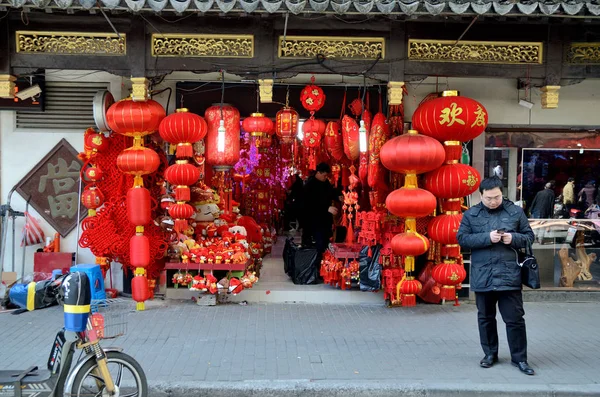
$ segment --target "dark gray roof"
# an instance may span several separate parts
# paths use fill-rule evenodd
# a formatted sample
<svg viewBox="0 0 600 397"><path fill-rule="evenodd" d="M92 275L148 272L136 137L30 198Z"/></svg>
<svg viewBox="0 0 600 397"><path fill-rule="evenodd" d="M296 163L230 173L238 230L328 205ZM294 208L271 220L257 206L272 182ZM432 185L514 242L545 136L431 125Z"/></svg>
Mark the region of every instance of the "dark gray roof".
<svg viewBox="0 0 600 397"><path fill-rule="evenodd" d="M563 1L529 1L525 2L515 1L473 1L399 0L99 0L106 9L158 12L163 11L179 12L217 12L221 13L238 12L257 12L280 13L289 11L294 14L305 13L322 13L327 12L341 14L351 13L370 14L438 15L490 15L511 16L518 15L541 16L561 15L568 16L600 16L600 0L588 1L577 0ZM0 0L0 8L16 7L75 9L90 9L96 6L96 0Z"/></svg>

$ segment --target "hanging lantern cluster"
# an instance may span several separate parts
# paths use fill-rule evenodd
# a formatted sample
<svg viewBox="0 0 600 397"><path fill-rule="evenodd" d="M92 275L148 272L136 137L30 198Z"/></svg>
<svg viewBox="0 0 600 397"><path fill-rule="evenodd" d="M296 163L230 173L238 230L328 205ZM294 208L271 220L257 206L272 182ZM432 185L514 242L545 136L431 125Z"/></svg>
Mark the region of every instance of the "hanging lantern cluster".
<svg viewBox="0 0 600 397"><path fill-rule="evenodd" d="M304 87L300 95L300 100L303 106L310 114L309 119L304 122L302 127L303 133L303 145L308 152L308 167L313 170L316 169L317 161L317 151L321 145L321 141L326 129L326 123L321 120L314 119L314 114L324 106L326 97L322 89L318 86L314 84L315 80L313 75L310 84Z"/></svg>
<svg viewBox="0 0 600 397"><path fill-rule="evenodd" d="M429 248L429 240L416 231L416 219L433 213L436 207L436 197L428 191L418 187L417 174L428 172L438 167L443 163L445 155L443 147L437 140L420 134L415 130L410 130L407 134L396 137L385 143L381 149L380 154L383 166L392 171L406 174L404 186L390 193L386 200L386 207L393 214L399 217L405 218L404 232L395 236L392 241L392 251L394 255L404 256L404 275L397 285L396 302L401 301L403 306L416 306L416 295L422 287L420 282L413 276L415 257L424 254Z"/></svg>
<svg viewBox="0 0 600 397"><path fill-rule="evenodd" d="M472 99L458 96L456 91L444 91L443 96L425 102L414 112L413 123L424 134L443 142L445 151L445 160L442 166L425 175L425 188L441 200L442 214L433 219L428 226L428 233L432 240L441 244L440 251L441 258L432 271L432 276L436 282L442 285L440 295L443 300L456 300L456 289L460 287L466 276L459 245L456 237L462 217L460 201L462 197L472 194L479 188L480 175L473 167L460 163L462 152L462 143L474 139L485 130L488 120L487 110L480 103Z"/></svg>
<svg viewBox="0 0 600 397"><path fill-rule="evenodd" d="M104 135L96 132L93 128L89 128L85 131L84 138L84 152L79 154L79 157L85 160L85 164L82 168L80 174L81 179L86 185L81 195L81 202L88 210L88 216L96 216L96 209L102 206L104 202L104 195L96 185L97 182L102 180L102 171L96 163L96 155L105 151L108 147L108 141Z"/></svg>
<svg viewBox="0 0 600 397"><path fill-rule="evenodd" d="M130 238L130 258L131 266L135 268L134 277L131 282L133 299L137 302L137 310L145 310L145 302L150 296L148 281L146 275L146 269L150 264L150 246L148 237L144 235L144 228L151 220L151 200L149 190L143 187L143 181L142 176L155 172L161 163L158 154L152 150L143 146L144 136L154 133L158 128L160 123L166 115L163 107L155 101L149 100L142 102L135 102L128 98L117 102L108 109L106 117L108 126L116 133L133 137L133 146L124 150L117 158L117 166L120 171L134 176L134 186L128 190L126 203L128 218L131 224L135 226L136 234Z"/></svg>
<svg viewBox="0 0 600 397"><path fill-rule="evenodd" d="M196 183L200 176L200 170L188 160L194 155L193 144L203 139L207 133L207 123L202 117L188 111L188 109L182 108L162 120L159 126L159 133L164 140L173 144L177 144L177 158L176 163L168 167L165 172L165 178L173 188L176 203L169 206L169 214L174 220L174 230L181 234L188 229L188 221L195 213L194 207L186 203L190 198L190 187Z"/></svg>

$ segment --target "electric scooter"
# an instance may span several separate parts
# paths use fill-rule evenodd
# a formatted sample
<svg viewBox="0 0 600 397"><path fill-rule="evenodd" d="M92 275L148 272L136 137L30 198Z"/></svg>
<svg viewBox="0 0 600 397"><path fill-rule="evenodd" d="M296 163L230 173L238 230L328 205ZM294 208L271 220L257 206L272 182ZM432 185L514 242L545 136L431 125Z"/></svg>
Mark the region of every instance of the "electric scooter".
<svg viewBox="0 0 600 397"><path fill-rule="evenodd" d="M0 397L20 396L43 397L78 396L125 397L146 397L148 393L147 379L141 366L135 359L118 349L101 347L100 340L107 337L109 315L103 316L100 309L108 309L112 303L108 300L91 303L91 291L87 274L80 272L76 272L67 276L63 282L65 327L57 333L52 346L46 369L39 369L37 365L24 370L0 370ZM82 349L85 354L73 365L73 357L76 349ZM98 310L91 310L92 306ZM91 311L97 312L90 315Z"/></svg>

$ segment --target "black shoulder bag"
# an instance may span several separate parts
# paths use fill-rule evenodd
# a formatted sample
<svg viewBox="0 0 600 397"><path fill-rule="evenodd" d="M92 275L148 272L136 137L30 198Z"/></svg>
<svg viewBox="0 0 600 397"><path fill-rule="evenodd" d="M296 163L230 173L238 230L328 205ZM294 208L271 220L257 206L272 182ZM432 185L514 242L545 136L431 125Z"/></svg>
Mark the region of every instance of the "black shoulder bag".
<svg viewBox="0 0 600 397"><path fill-rule="evenodd" d="M532 289L538 289L541 287L540 282L539 267L536 258L533 256L531 244L528 243L525 249L525 253L520 250L516 250L517 254L517 262L521 269L521 274L522 284Z"/></svg>

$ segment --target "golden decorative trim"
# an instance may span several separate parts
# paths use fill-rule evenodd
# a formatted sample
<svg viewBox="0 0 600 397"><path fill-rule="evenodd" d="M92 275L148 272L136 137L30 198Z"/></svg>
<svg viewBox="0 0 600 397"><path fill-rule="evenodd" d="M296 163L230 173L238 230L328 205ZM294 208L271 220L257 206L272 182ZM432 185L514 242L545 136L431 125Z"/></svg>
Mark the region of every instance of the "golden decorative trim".
<svg viewBox="0 0 600 397"><path fill-rule="evenodd" d="M185 34L152 34L152 56L159 57L202 57L235 58L254 58L254 35Z"/></svg>
<svg viewBox="0 0 600 397"><path fill-rule="evenodd" d="M570 43L570 47L567 53L567 62L574 64L600 64L600 42L592 42L588 43Z"/></svg>
<svg viewBox="0 0 600 397"><path fill-rule="evenodd" d="M16 84L15 85L16 77L8 74L0 75L0 98L10 99L14 98L15 94L15 90Z"/></svg>
<svg viewBox="0 0 600 397"><path fill-rule="evenodd" d="M259 84L259 91L260 103L272 103L273 90L273 86L274 80L272 79L260 79L258 80Z"/></svg>
<svg viewBox="0 0 600 397"><path fill-rule="evenodd" d="M401 105L402 103L404 93L403 92L403 88L405 84L404 82L389 81L388 84L388 101L389 105Z"/></svg>
<svg viewBox="0 0 600 397"><path fill-rule="evenodd" d="M541 99L542 105L542 109L554 109L558 108L559 98L559 91L562 86L545 86L541 88L542 94Z"/></svg>
<svg viewBox="0 0 600 397"><path fill-rule="evenodd" d="M126 35L121 33L119 38L115 33L61 32L63 31L16 31L16 52L27 54L81 55L87 55L126 56Z"/></svg>
<svg viewBox="0 0 600 397"><path fill-rule="evenodd" d="M286 58L309 59L321 54L327 58L348 59L360 59L364 60L377 59L379 55L383 60L385 57L385 38L381 37L356 37L300 36L279 36L279 43L278 54L279 58Z"/></svg>
<svg viewBox="0 0 600 397"><path fill-rule="evenodd" d="M471 63L502 64L543 64L543 42L537 42L463 41L458 42L451 40L436 40L410 39L408 45L408 59L414 61L425 61Z"/></svg>

